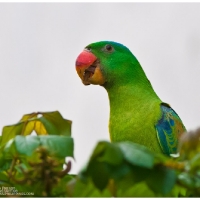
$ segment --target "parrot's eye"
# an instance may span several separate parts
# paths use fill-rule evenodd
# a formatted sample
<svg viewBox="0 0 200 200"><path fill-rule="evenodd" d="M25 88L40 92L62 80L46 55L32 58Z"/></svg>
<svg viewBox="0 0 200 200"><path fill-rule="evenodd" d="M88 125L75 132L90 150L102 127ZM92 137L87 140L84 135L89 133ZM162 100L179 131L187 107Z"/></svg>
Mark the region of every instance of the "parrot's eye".
<svg viewBox="0 0 200 200"><path fill-rule="evenodd" d="M108 52L112 52L113 51L113 47L111 45L107 44L105 47L105 48Z"/></svg>
<svg viewBox="0 0 200 200"><path fill-rule="evenodd" d="M89 46L84 49L87 51L91 51L91 46L90 48Z"/></svg>

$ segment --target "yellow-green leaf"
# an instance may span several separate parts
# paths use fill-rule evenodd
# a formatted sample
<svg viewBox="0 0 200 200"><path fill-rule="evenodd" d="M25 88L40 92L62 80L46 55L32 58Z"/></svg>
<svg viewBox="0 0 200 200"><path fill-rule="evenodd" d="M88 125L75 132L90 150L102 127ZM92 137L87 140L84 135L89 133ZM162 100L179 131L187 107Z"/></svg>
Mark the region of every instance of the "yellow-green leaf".
<svg viewBox="0 0 200 200"><path fill-rule="evenodd" d="M21 134L24 124L25 123L21 122L19 123L14 125L6 126L3 128L1 141L0 146L1 147L5 145L9 140L13 138L17 135L21 135Z"/></svg>
<svg viewBox="0 0 200 200"><path fill-rule="evenodd" d="M53 135L61 135L70 136L71 134L71 123L73 123L69 120L64 119L58 111L54 111L56 112L52 112L40 113L44 116L38 119L39 120L43 123L43 124L46 129L48 134Z"/></svg>
<svg viewBox="0 0 200 200"><path fill-rule="evenodd" d="M39 135L47 135L47 131L44 126L41 122L42 121L37 120L39 121L33 121L35 122L34 126L35 124L34 129L38 136Z"/></svg>
<svg viewBox="0 0 200 200"><path fill-rule="evenodd" d="M31 119L37 118L38 114L39 113L34 112L34 113L27 114L23 115L23 116L20 121L21 122L27 121Z"/></svg>

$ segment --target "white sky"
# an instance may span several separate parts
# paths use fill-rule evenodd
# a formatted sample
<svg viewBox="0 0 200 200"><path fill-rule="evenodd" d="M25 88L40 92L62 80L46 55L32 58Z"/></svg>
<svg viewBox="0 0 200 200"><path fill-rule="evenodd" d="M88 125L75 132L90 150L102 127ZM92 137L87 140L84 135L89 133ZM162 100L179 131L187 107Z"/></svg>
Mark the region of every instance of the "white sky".
<svg viewBox="0 0 200 200"><path fill-rule="evenodd" d="M87 44L97 41L106 40L112 40L126 45L134 54L138 58L154 88L163 101L169 103L181 117L188 130L194 129L200 126L200 51L200 4L188 3L84 3L16 3L0 3L0 94L1 99L0 108L0 127L18 122L23 114L38 111L50 111L59 110L64 118L73 120L72 133L75 143L75 152L76 162L73 166L73 172L77 172L88 159L98 140L109 140L108 130L109 108L107 93L101 86L84 86L76 73L75 62L77 56Z"/></svg>

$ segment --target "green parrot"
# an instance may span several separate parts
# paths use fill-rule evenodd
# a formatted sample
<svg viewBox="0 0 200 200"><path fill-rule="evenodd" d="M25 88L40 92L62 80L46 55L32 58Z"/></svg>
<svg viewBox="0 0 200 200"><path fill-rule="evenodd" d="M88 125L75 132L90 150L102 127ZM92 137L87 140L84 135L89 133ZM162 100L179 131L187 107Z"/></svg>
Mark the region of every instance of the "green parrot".
<svg viewBox="0 0 200 200"><path fill-rule="evenodd" d="M122 44L110 41L100 41L86 46L82 53L76 58L76 70L84 85L91 85L89 84L99 85L105 88L108 94L110 105L109 134L111 142L130 141L143 145L155 152L161 152L167 155L177 154L178 141L180 137L186 130L181 120L176 112L171 108L169 104L162 102L162 101L155 92L151 84L136 57L132 54L130 50Z"/></svg>

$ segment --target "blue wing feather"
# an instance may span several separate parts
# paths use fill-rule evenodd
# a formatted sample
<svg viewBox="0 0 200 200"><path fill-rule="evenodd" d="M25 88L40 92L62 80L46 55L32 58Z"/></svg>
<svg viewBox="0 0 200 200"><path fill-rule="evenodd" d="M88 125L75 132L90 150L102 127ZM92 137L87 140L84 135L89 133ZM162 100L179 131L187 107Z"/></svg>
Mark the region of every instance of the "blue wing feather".
<svg viewBox="0 0 200 200"><path fill-rule="evenodd" d="M186 131L186 130L180 118L176 112L167 104L165 103L161 103L161 118L160 118L155 126L156 127L157 135L159 142L164 153L168 155L177 153L178 144L178 140L181 134Z"/></svg>

